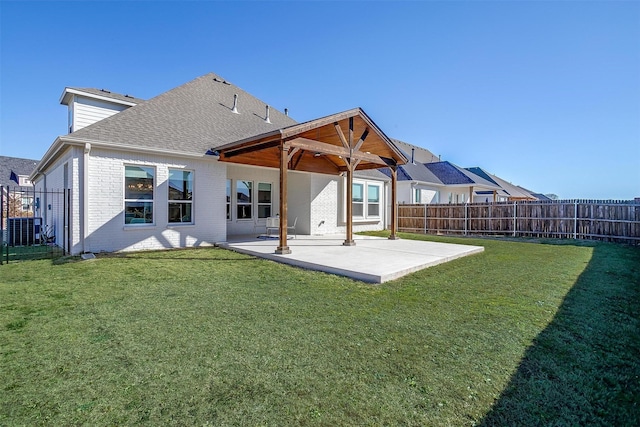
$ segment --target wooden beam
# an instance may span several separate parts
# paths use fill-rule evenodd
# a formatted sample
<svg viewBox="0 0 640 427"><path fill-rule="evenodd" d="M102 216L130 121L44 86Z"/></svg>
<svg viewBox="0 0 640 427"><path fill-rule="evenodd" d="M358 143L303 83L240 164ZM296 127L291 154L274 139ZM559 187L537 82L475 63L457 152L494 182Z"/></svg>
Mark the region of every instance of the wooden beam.
<svg viewBox="0 0 640 427"><path fill-rule="evenodd" d="M299 151L300 151L300 149L299 147L295 147L294 149L289 152L288 157L288 162L290 162L294 155L295 154Z"/></svg>
<svg viewBox="0 0 640 427"><path fill-rule="evenodd" d="M354 149L354 151L359 151L362 145L367 137L369 133L369 128L365 128L365 130L359 140Z"/></svg>
<svg viewBox="0 0 640 427"><path fill-rule="evenodd" d="M338 122L336 122L335 121L334 126L339 137L342 143L345 148L349 148L349 145L341 128Z"/></svg>
<svg viewBox="0 0 640 427"><path fill-rule="evenodd" d="M389 238L391 240L397 240L400 238L397 236L398 220L397 197L397 166L390 166L391 176L391 232Z"/></svg>
<svg viewBox="0 0 640 427"><path fill-rule="evenodd" d="M303 150L299 150L299 154L296 160L293 164L291 168L292 170L296 170L298 165L300 162L305 153ZM291 157L291 156L292 155L288 156ZM294 149L295 150L298 148Z"/></svg>
<svg viewBox="0 0 640 427"><path fill-rule="evenodd" d="M280 147L280 177L279 188L280 192L279 197L280 197L279 204L280 209L279 216L280 214L279 235L279 245L274 253L279 254L290 254L291 251L287 244L287 215L288 211L287 198L287 186L288 164L288 149L281 140Z"/></svg>
<svg viewBox="0 0 640 427"><path fill-rule="evenodd" d="M230 158L236 156L261 150L276 147L282 143L279 141L271 141L267 142L261 142L254 144L242 147L235 149L231 149L227 151L222 151L219 159L224 161L225 158Z"/></svg>
<svg viewBox="0 0 640 427"><path fill-rule="evenodd" d="M358 152L351 153L350 149L305 138L299 137L288 142L291 147L297 147L306 151L315 152L337 156L342 156L343 158L347 158L351 157L355 159L384 166L388 166L386 162L377 155Z"/></svg>
<svg viewBox="0 0 640 427"><path fill-rule="evenodd" d="M348 144L350 153L347 164L347 212L346 237L343 243L344 246L355 246L355 242L353 239L353 174L354 169L353 164L353 117L349 117L349 137Z"/></svg>

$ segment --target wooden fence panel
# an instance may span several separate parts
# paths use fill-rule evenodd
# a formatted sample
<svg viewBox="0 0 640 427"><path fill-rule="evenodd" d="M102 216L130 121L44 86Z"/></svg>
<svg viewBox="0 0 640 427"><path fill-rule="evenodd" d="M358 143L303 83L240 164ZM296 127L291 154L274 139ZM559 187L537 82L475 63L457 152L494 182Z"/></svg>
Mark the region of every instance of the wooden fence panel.
<svg viewBox="0 0 640 427"><path fill-rule="evenodd" d="M589 239L640 244L640 203L620 201L567 200L569 201L531 201L461 204L398 205L399 231L436 234L510 235L514 236L548 238L566 238Z"/></svg>

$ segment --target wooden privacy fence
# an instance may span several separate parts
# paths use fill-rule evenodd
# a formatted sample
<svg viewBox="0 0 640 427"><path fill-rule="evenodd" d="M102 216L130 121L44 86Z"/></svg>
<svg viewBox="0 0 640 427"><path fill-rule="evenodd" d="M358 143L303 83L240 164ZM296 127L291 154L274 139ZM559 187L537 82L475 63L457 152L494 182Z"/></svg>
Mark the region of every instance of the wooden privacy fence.
<svg viewBox="0 0 640 427"><path fill-rule="evenodd" d="M640 244L640 203L624 201L567 200L569 201L530 201L460 204L428 204L398 205L398 231L430 234L501 235L528 237L587 239Z"/></svg>

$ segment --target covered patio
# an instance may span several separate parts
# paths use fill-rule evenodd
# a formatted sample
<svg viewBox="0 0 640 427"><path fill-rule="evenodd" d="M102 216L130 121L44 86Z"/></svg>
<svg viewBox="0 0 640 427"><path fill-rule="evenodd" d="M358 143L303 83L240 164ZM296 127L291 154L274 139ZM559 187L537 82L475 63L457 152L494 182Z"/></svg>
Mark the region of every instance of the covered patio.
<svg viewBox="0 0 640 427"><path fill-rule="evenodd" d="M342 246L354 246L356 243L353 237L353 205L352 196L354 172L358 170L389 168L391 177L390 204L391 208L389 226L391 233L390 240L396 239L397 223L397 166L407 162L406 157L360 108L351 110L253 136L224 146L218 147L215 151L220 161L232 163L278 169L279 173L279 243L275 250L276 254L285 255L291 253L287 234L288 212L288 171L297 171L333 175L341 175L346 177L346 229Z"/></svg>
<svg viewBox="0 0 640 427"><path fill-rule="evenodd" d="M313 236L299 236L288 243L293 250L288 254L273 253L278 241L274 239L258 239L253 235L218 244L224 248L294 266L348 277L362 281L377 284L396 279L419 270L469 255L484 252L484 247L402 239L391 240L379 237L355 235L354 239L357 243L357 247L349 247L342 244L343 235Z"/></svg>

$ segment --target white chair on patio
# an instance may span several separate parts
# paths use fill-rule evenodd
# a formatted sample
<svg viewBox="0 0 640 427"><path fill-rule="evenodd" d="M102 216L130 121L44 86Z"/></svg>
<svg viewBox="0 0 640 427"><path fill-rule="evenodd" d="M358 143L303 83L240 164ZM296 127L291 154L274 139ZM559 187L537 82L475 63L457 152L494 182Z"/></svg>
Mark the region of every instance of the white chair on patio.
<svg viewBox="0 0 640 427"><path fill-rule="evenodd" d="M297 216L294 220L293 225L288 225L287 228L287 234L292 233L295 239L297 236L296 232Z"/></svg>

